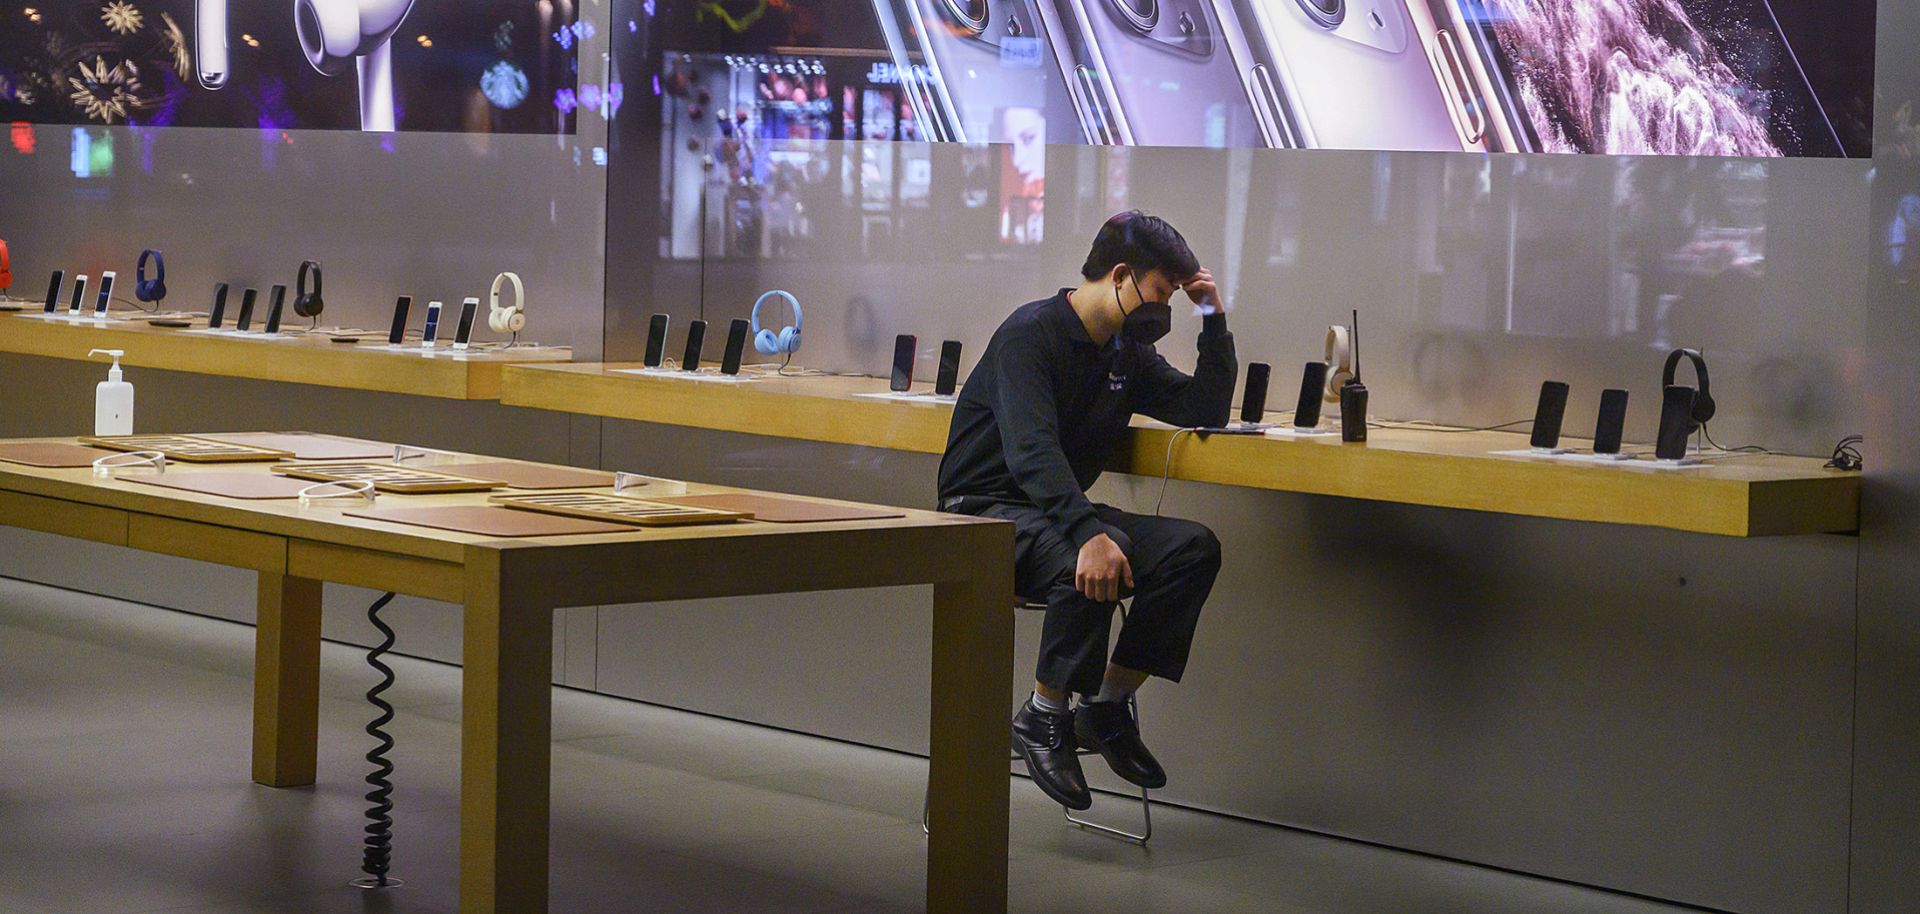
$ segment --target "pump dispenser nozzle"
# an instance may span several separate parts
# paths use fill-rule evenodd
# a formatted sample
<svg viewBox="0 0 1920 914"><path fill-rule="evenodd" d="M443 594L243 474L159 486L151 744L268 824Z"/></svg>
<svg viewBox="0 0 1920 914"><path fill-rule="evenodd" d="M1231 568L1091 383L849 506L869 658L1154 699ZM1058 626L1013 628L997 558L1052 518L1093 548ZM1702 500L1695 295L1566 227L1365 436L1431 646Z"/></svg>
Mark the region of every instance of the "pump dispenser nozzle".
<svg viewBox="0 0 1920 914"><path fill-rule="evenodd" d="M110 349L94 349L89 352L89 357L101 354L107 354L114 360L109 372L109 381L120 381L122 377L122 371L119 360L125 355L124 350Z"/></svg>

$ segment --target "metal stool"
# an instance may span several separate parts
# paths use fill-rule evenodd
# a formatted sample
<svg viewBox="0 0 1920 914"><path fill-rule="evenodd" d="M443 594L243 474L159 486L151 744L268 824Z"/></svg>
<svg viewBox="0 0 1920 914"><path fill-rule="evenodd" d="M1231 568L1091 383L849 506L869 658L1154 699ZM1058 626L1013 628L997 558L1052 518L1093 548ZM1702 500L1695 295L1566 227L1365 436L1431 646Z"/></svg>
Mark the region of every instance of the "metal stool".
<svg viewBox="0 0 1920 914"><path fill-rule="evenodd" d="M1140 832L1135 832L1077 817L1073 810L1062 807L1066 821L1082 829L1146 847L1150 840L1152 831L1150 790L1139 787L1139 798L1143 823ZM1014 611L1046 611L1045 603L1017 596ZM923 793L922 833L930 834L930 795ZM1137 723L1139 716L1137 696L1129 696L1128 703ZM1119 607L1124 627L1127 617L1128 602L1122 601ZM1082 746L1076 753L1082 756L1098 754L1094 750ZM1011 755L1011 760L1020 761L1020 755L1015 750Z"/></svg>

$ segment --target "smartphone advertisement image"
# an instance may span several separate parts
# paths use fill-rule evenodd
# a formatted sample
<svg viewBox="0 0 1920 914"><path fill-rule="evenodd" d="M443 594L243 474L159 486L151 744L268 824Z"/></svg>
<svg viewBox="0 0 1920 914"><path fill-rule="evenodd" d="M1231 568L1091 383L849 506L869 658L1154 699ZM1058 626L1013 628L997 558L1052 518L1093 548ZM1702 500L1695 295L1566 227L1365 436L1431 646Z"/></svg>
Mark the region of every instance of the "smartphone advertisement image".
<svg viewBox="0 0 1920 914"><path fill-rule="evenodd" d="M1875 0L1316 0L827 0L778 9L733 32L707 22L666 38L687 55L668 54L665 94L689 88L687 68L703 52L723 51L727 65L766 75L757 87L743 81L730 99L696 91L683 98L698 119L717 117L726 132L750 127L738 112L771 102L794 115L818 115L817 138L1013 144L1304 148L1760 157L1870 157ZM817 48L829 65L817 68L804 55ZM827 38L822 22L844 26Z"/></svg>

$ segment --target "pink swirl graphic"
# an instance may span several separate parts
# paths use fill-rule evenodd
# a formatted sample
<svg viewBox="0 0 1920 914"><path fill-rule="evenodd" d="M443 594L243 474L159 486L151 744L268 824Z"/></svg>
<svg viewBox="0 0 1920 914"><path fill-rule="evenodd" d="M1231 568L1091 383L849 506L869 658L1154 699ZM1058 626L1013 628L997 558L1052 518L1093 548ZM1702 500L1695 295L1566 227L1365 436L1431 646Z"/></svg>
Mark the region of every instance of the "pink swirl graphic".
<svg viewBox="0 0 1920 914"><path fill-rule="evenodd" d="M1742 82L1678 0L1486 0L1502 50L1513 64L1513 81L1545 151L1620 154L1673 154L1715 156L1780 156L1786 153L1769 136L1765 93Z"/></svg>

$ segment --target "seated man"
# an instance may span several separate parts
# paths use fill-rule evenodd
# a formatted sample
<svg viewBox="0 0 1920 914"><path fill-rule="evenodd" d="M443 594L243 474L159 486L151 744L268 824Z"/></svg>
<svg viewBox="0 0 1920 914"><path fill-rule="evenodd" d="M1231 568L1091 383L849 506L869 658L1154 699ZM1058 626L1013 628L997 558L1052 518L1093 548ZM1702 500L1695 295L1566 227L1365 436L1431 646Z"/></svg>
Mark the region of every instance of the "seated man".
<svg viewBox="0 0 1920 914"><path fill-rule="evenodd" d="M1148 789L1165 786L1165 772L1142 742L1127 701L1149 676L1180 680L1199 616L1220 567L1220 547L1212 532L1195 522L1134 514L1091 503L1086 495L1135 412L1182 427L1214 427L1227 423L1237 370L1233 344L1213 280L1175 229L1163 220L1136 211L1113 216L1096 235L1078 286L1019 308L997 329L958 399L939 476L941 509L1012 521L1016 528L1016 590L1047 605L1033 695L1013 717L1013 740L1035 782L1049 797L1071 809L1087 809L1092 801L1075 749L1081 744L1097 750L1119 776ZM1170 297L1182 289L1204 314L1193 377L1173 368L1153 347L1171 326ZM1135 598L1110 660L1107 651L1114 608L1124 596Z"/></svg>

